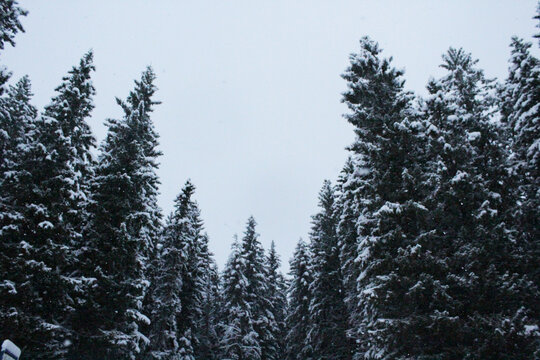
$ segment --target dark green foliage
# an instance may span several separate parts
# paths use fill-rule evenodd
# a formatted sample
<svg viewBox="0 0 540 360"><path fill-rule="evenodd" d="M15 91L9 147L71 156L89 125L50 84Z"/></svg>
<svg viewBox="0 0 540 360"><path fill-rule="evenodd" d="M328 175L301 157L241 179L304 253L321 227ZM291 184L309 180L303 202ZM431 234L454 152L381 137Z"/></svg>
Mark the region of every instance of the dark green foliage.
<svg viewBox="0 0 540 360"><path fill-rule="evenodd" d="M286 296L287 288L285 279L283 275L280 271L281 262L279 256L276 251L274 241L272 241L268 256L267 257L267 272L268 296L270 300L271 307L268 309L273 315L275 323L275 327L271 329L271 336L273 344L273 355L266 358L279 360L285 358L285 341L286 329L285 320L287 309L287 301Z"/></svg>
<svg viewBox="0 0 540 360"><path fill-rule="evenodd" d="M288 310L286 320L287 327L286 342L286 359L291 360L306 360L313 359L313 350L311 345L308 341L308 334L311 324L311 315L310 311L311 293L309 287L313 280L311 265L312 259L309 247L305 242L300 239L290 263L290 285L288 291Z"/></svg>
<svg viewBox="0 0 540 360"><path fill-rule="evenodd" d="M415 253L423 247L422 238L426 210L421 201L425 192L425 180L422 167L422 136L425 125L418 117L412 105L412 96L403 89L402 71L393 68L389 59L381 59L379 45L364 37L359 53L350 56L351 64L343 76L348 83L349 90L344 93L344 101L352 112L345 117L354 126L357 138L350 148L354 156L344 171L344 178L340 180L340 197L337 208L342 211L340 228L342 260L348 270L354 272L346 283L352 328L350 334L356 342L355 358L398 358L408 353L415 342L413 329L419 325L416 316L422 316L422 303L406 300L417 296L412 292L433 280L423 278L424 265ZM355 231L359 239L354 241ZM356 277L356 290L353 284Z"/></svg>
<svg viewBox="0 0 540 360"><path fill-rule="evenodd" d="M154 248L160 225L160 212L157 205L158 179L155 173L157 166L156 158L161 154L157 149L158 141L150 116L156 102L152 98L156 89L154 84L155 76L152 69L148 67L125 102L117 100L124 110L124 118L120 120L108 120L109 131L101 149L99 160L91 186L92 191L89 226L86 233L88 244L84 253L86 277L95 280L95 285L91 288L88 298L79 311L78 332L82 335L77 351L86 358L96 358L135 359L148 340L140 331L143 325L149 322L148 317L142 313L142 304L149 284L146 278L148 259Z"/></svg>
<svg viewBox="0 0 540 360"><path fill-rule="evenodd" d="M220 306L222 297L219 273L215 262L210 258L206 267L206 273L203 279L203 289L201 302L200 317L197 319L195 337L196 341L194 353L196 359L205 360L217 360L221 359L219 345L221 337L221 332L219 326L220 316L222 309Z"/></svg>
<svg viewBox="0 0 540 360"><path fill-rule="evenodd" d="M312 348L314 356L319 359L351 359L350 345L346 333L348 326L348 319L344 299L342 267L340 261L338 243L336 231L337 225L337 215L334 211L334 193L329 181L325 181L319 196L320 212L312 217L311 248L312 258L311 269L313 280L310 286L311 300L309 309L311 318L307 341Z"/></svg>
<svg viewBox="0 0 540 360"><path fill-rule="evenodd" d="M192 183L188 181L175 201L175 209L167 221L158 249L158 254L155 265L154 288L151 305L152 309L152 328L150 338L150 359L195 359L195 346L199 344L199 319L203 317L202 309L207 283L206 276L210 276L210 255L207 248L207 237L202 233L203 225L197 203L192 199L195 189Z"/></svg>
<svg viewBox="0 0 540 360"><path fill-rule="evenodd" d="M269 296L268 282L266 278L268 274L264 252L255 229L256 223L253 217L249 217L242 242L233 246L233 251L223 275L224 307L222 349L224 357L228 359L264 359L275 359L276 353L276 340L274 337L276 324L272 308L272 300Z"/></svg>
<svg viewBox="0 0 540 360"><path fill-rule="evenodd" d="M236 240L232 247L232 251L223 274L223 310L221 326L221 332L223 336L220 342L222 357L228 359L240 360L255 359L253 360L261 359L261 347L259 337L254 328L255 327L254 312L252 308L252 304L248 298L248 284L244 272L245 263L241 251L240 244ZM246 232L246 238L250 235L254 235L254 222L250 222ZM250 230L250 223L252 224L253 228Z"/></svg>
<svg viewBox="0 0 540 360"><path fill-rule="evenodd" d="M429 143L433 167L432 172L438 180L429 201L432 241L438 245L438 258L443 262L446 275L442 280L446 293L446 299L441 305L449 316L438 339L441 344L439 348L444 357L461 356L465 358L529 358L525 339L519 340L520 322L527 322L527 315L517 299L522 298L529 292L526 281L517 270L510 255L513 251L514 243L506 214L513 201L509 178L504 165L508 156L505 149L504 131L492 120L493 106L495 100L493 82L485 78L470 55L461 50L451 49L443 58L443 66L448 72L438 81L432 80L428 86L431 96L427 102L427 113L433 128Z"/></svg>
<svg viewBox="0 0 540 360"><path fill-rule="evenodd" d="M3 218L2 242L13 245L17 252L12 252L12 262L15 267L7 277L15 287L16 295L7 313L16 314L17 324L11 330L11 339L33 339L24 352L35 359L59 357L67 351L72 340L71 321L75 308L75 299L80 293L82 282L78 268L77 260L81 239L81 227L85 216L81 204L87 197L81 173L89 165L92 138L88 130L86 143L81 143L78 134L79 129L89 129L85 122L92 107L93 88L90 81L90 73L93 68L91 54L86 54L79 66L71 70L43 115L35 119L35 111L28 103L30 95L28 80L24 79L13 89L8 112L17 125L10 130L14 134L18 132L23 137L11 139L9 146L16 156L6 156L4 165L8 167L2 182L3 204L10 214ZM70 113L61 112L67 108L71 109Z"/></svg>

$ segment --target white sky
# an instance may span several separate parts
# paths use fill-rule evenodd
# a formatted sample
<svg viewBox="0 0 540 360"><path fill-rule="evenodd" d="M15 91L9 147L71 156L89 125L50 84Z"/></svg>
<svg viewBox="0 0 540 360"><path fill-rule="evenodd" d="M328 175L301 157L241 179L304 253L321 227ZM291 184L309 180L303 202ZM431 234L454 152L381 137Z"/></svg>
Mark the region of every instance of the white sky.
<svg viewBox="0 0 540 360"><path fill-rule="evenodd" d="M7 47L0 60L18 77L28 73L33 83L34 103L41 108L46 105L63 76L89 48L94 50L97 70L94 76L96 110L89 121L99 141L105 136L104 118L122 116L114 96L125 98L146 65L151 64L157 73L158 99L162 101L153 116L164 154L159 173L162 182L160 204L166 215L171 211L173 200L186 180L190 177L198 189L196 194L211 241L211 248L221 268L228 257L233 234L242 233L248 215L255 216L262 242L267 249L273 239L287 271L289 258L299 237L308 238L311 216L317 209L317 195L324 178L335 180L347 156L344 148L353 141L352 129L340 115L347 111L339 99L347 84L339 77L348 63L348 54L357 50L359 38L367 34L380 43L386 56L394 56L394 64L406 69L407 88L421 94L430 75L438 76L441 55L450 46L463 47L479 59L488 76L505 79L510 39L513 34L530 39L535 30L534 14L537 2L533 0L360 1L270 0L223 1L107 0L92 1L54 0L20 0L21 5L31 12L22 21L27 33L16 36L16 48Z"/></svg>

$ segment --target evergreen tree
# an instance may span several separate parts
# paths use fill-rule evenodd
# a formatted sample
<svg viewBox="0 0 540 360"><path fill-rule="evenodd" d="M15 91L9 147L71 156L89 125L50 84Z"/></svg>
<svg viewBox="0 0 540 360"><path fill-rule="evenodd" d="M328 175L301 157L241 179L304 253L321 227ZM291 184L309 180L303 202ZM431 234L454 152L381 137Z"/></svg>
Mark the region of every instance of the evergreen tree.
<svg viewBox="0 0 540 360"><path fill-rule="evenodd" d="M74 297L80 289L81 276L74 271L81 239L81 226L84 216L81 204L87 197L80 174L83 166L88 166L89 149L92 144L92 138L88 131L88 144L83 146L86 154L77 151L79 144L78 129L89 129L85 121L92 107L93 88L90 79L90 72L93 68L91 54L84 56L79 66L72 69L62 85L56 89L57 93L43 115L30 123L23 120L20 129L28 128L26 139L17 143L17 160L10 165L12 169L2 183L4 204L11 209L12 215L5 219L3 235L5 243L20 243L16 262L19 267L12 276L19 278L14 283L19 284L18 297L20 324L11 338L32 338L33 342L24 352L35 359L61 357L68 349L73 337L71 330L71 317L74 311ZM13 100L12 116L31 116L36 112L28 109L29 90L27 81L22 81L18 99ZM73 112L62 114L54 110L67 109Z"/></svg>
<svg viewBox="0 0 540 360"><path fill-rule="evenodd" d="M156 89L154 84L155 76L151 68L147 68L143 73L140 81L135 81L135 88L129 95L126 102L117 100L124 111L124 118L120 120L108 119L108 134L102 145L99 160L91 186L90 220L86 234L87 244L84 253L86 277L95 281L87 300L79 311L78 332L82 335L74 353L82 358L123 359L135 359L149 339L139 330L150 321L142 311L143 303L149 283L146 277L149 256L154 248L160 227L160 211L157 205L158 179L155 171L158 165L155 159L161 154L158 149L158 137L150 117L154 105L159 104L152 99Z"/></svg>
<svg viewBox="0 0 540 360"><path fill-rule="evenodd" d="M222 330L223 336L221 342L222 359L239 360L243 360L252 359L257 360L261 359L261 349L259 337L255 330L254 310L246 295L248 290L248 281L244 273L245 264L241 252L240 244L236 240L232 246L232 251L223 274L223 315Z"/></svg>
<svg viewBox="0 0 540 360"><path fill-rule="evenodd" d="M514 201L508 210L506 221L513 225L512 238L514 242L512 263L518 266L517 272L522 273L523 287L529 289L519 303L522 307L521 313L527 316L524 320L522 325L527 325L529 329L534 328L535 319L540 319L540 308L534 299L540 298L540 267L537 262L540 255L540 194L538 190L540 186L540 147L539 143L540 133L540 64L537 58L531 55L530 50L531 44L514 37L511 44L512 51L510 61L509 74L501 92L501 104L502 120L508 129L511 154L508 160L508 164L513 181L512 188ZM540 332L538 330L528 332L536 341L537 352L536 356L540 356ZM522 344L519 348L527 347ZM512 297L516 299L516 293ZM536 321L536 327L540 326Z"/></svg>
<svg viewBox="0 0 540 360"><path fill-rule="evenodd" d="M221 337L221 332L219 328L221 310L221 290L219 273L214 260L210 258L206 267L207 271L203 279L203 289L201 303L201 313L196 324L196 341L194 353L196 359L205 360L217 360L221 359L219 345Z"/></svg>
<svg viewBox="0 0 540 360"><path fill-rule="evenodd" d="M0 319L2 326L0 333L1 338L9 338L16 342L24 337L24 332L34 325L30 324L32 320L23 307L21 302L25 295L20 287L28 280L28 275L21 272L24 268L24 262L20 254L24 253L24 249L28 244L20 239L21 229L20 223L24 220L24 209L16 203L15 195L12 191L20 180L19 175L23 175L21 170L19 154L23 148L26 152L31 140L30 135L33 131L33 125L37 115L37 109L30 104L32 95L29 77L23 77L16 85L9 88L6 98L2 100L3 110L0 116L1 126L0 193L0 274L2 280L0 284ZM28 290L28 296L33 295Z"/></svg>
<svg viewBox="0 0 540 360"><path fill-rule="evenodd" d="M501 127L493 120L494 104L494 86L492 81L485 78L482 71L476 67L477 61L464 51L451 48L443 58L443 66L448 72L441 79L429 81L430 96L427 101L427 114L432 125L429 141L429 150L432 161L432 172L437 180L428 201L431 226L430 241L437 245L437 256L442 264L444 297L439 306L444 311L437 335L432 341L441 358L529 358L530 350L523 335L523 322L527 323L527 315L516 300L527 295L527 287L511 259L512 247L511 230L505 220L505 216L512 201L509 180L504 167L507 156Z"/></svg>
<svg viewBox="0 0 540 360"><path fill-rule="evenodd" d="M311 269L311 256L309 247L305 242L300 239L290 263L290 274L291 280L288 292L288 310L286 320L287 329L286 340L286 360L308 360L313 359L313 351L312 347L308 341L308 331L311 325L311 315L310 310L311 294L309 287L313 280Z"/></svg>
<svg viewBox="0 0 540 360"><path fill-rule="evenodd" d="M23 146L29 141L28 136L31 130L32 123L37 116L37 109L30 104L30 100L33 95L31 91L31 84L28 77L24 76L14 86L10 86L6 96L0 99L0 170L4 177L7 171L13 170L18 160L19 146Z"/></svg>
<svg viewBox="0 0 540 360"><path fill-rule="evenodd" d="M175 209L169 218L161 240L156 273L156 284L153 307L152 319L154 324L151 338L152 346L151 357L155 359L195 359L194 348L197 343L197 328L198 322L202 315L202 300L204 292L204 276L208 274L210 260L207 248L207 237L202 233L203 225L197 204L192 197L196 187L188 180L175 202Z"/></svg>
<svg viewBox="0 0 540 360"><path fill-rule="evenodd" d="M358 256L358 249L359 241L357 221L362 207L362 200L356 190L361 185L363 170L362 164L353 160L353 157L349 157L338 179L336 190L336 194L335 211L338 217L337 234L343 278L344 301L347 307L347 311L349 324L353 322L350 316L356 308L357 280L359 273L359 268L355 261ZM354 346L355 342L352 339L351 344L355 353ZM348 336L354 338L349 328Z"/></svg>
<svg viewBox="0 0 540 360"><path fill-rule="evenodd" d="M78 182L81 186L84 193L88 193L88 180L92 174L93 164L93 160L92 151L95 147L95 139L86 120L90 115L94 107L92 99L95 94L95 89L91 80L91 73L96 70L93 61L93 51L88 51L81 60L78 67L74 67L63 79L63 83L55 89L57 95L53 98L51 103L45 107L44 115L56 119L60 124L64 133L70 134L73 150L73 167L78 176ZM86 196L80 201L86 202Z"/></svg>
<svg viewBox="0 0 540 360"><path fill-rule="evenodd" d="M346 336L348 325L347 313L344 301L343 278L336 233L337 223L337 217L334 211L334 192L329 181L325 181L321 190L319 197L320 212L313 217L311 235L311 245L312 259L311 270L313 274L313 280L310 285L311 301L309 309L311 316L311 322L308 335L308 342L313 348L313 353L319 359L351 359L349 342Z"/></svg>
<svg viewBox="0 0 540 360"><path fill-rule="evenodd" d="M233 252L224 274L224 297L225 303L224 330L222 345L225 359L275 359L276 353L276 341L274 337L276 326L275 319L271 310L272 306L266 277L268 273L266 266L265 255L255 230L256 223L253 217L249 217L242 242L233 246Z"/></svg>
<svg viewBox="0 0 540 360"><path fill-rule="evenodd" d="M516 179L516 198L521 199L513 209L511 216L518 224L517 231L526 250L522 255L527 257L527 261L523 258L519 260L531 266L526 272L531 275L536 282L536 286L540 286L540 270L535 261L540 255L540 226L539 221L540 197L538 191L540 187L540 144L539 140L540 128L540 61L529 53L531 44L517 38L513 38L511 43L512 51L510 62L509 74L501 95L503 121L509 129L512 154L509 160L510 168Z"/></svg>
<svg viewBox="0 0 540 360"><path fill-rule="evenodd" d="M422 203L428 182L423 170L423 132L425 127L413 105L413 96L404 90L403 72L392 67L390 59L381 58L379 45L367 38L360 40L360 51L350 56L351 64L342 77L349 83L343 99L351 111L345 118L355 127L356 139L350 148L352 156L341 177L336 208L341 219L339 229L341 257L347 272L344 276L351 327L349 333L356 344L354 359L402 359L414 354L427 318L437 310L428 307L429 300L423 292L435 292L436 281L426 273L431 262L429 249L424 238L426 209Z"/></svg>
<svg viewBox="0 0 540 360"><path fill-rule="evenodd" d="M274 342L275 352L273 356L274 359L283 359L285 356L285 341L286 329L285 320L287 309L287 300L286 295L287 287L285 279L283 275L280 271L281 262L278 254L276 253L274 240L272 241L268 256L267 257L267 269L268 273L267 277L268 291L271 306L270 310L275 320L275 328L271 329Z"/></svg>

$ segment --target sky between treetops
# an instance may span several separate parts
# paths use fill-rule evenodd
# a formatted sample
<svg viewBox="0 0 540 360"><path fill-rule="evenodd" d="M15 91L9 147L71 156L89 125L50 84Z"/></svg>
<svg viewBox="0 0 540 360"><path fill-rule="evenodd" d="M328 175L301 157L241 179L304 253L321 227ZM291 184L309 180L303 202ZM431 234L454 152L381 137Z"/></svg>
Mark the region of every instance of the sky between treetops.
<svg viewBox="0 0 540 360"><path fill-rule="evenodd" d="M27 32L16 36L16 48L7 47L0 60L13 72L15 79L28 74L33 82L34 104L41 108L48 103L62 77L88 49L93 49L97 71L92 78L97 91L93 114L89 122L99 142L105 137L104 119L122 116L114 97L125 98L143 69L150 64L157 74L158 98L162 102L152 115L164 154L160 159L161 196L158 200L166 215L172 210L173 200L189 177L197 187L196 198L200 205L211 247L221 268L226 263L234 233L242 234L250 214L256 218L263 245L267 248L273 239L287 271L288 261L299 237L308 238L311 215L317 211L317 195L324 179L335 180L347 157L345 147L353 141L352 127L340 116L347 111L340 100L347 83L339 77L347 66L349 53L358 51L358 41L364 34L379 42L386 56L394 56L394 65L406 70L407 88L423 95L429 76L440 76L441 55L451 46L461 47L472 53L489 77L505 79L511 35L517 35L530 41L536 31L534 17L537 2L533 0L361 1L270 0L230 1L101 0L97 1L21 0L19 4L31 12L21 20Z"/></svg>

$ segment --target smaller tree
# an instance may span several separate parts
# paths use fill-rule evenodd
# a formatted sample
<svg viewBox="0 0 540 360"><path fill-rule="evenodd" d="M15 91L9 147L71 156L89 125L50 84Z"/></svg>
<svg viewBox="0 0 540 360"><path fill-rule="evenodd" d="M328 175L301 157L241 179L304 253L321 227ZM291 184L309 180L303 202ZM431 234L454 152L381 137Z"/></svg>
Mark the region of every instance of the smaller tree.
<svg viewBox="0 0 540 360"><path fill-rule="evenodd" d="M259 336L255 330L255 323L253 309L250 299L246 296L248 291L248 280L244 272L246 267L241 251L240 245L236 239L232 246L232 251L223 274L223 310L221 350L223 359L239 360L250 359L257 360L261 359L261 348Z"/></svg>
<svg viewBox="0 0 540 360"><path fill-rule="evenodd" d="M275 322L275 328L271 329L273 338L275 342L274 346L275 348L273 356L274 359L283 359L285 355L285 341L286 331L285 320L287 309L287 286L283 274L279 271L281 263L279 256L276 251L274 242L273 240L267 257L267 265L266 265L268 273L267 281L268 285L268 294L271 306L270 311L272 312Z"/></svg>
<svg viewBox="0 0 540 360"><path fill-rule="evenodd" d="M201 304L204 289L201 266L209 260L203 257L203 249L207 249L207 238L202 232L202 223L197 203L192 199L195 189L194 185L188 180L175 202L175 208L168 220L161 239L155 279L154 309L152 315L153 323L151 341L151 357L155 359L167 359L190 360L195 359L194 350L197 321L202 317Z"/></svg>
<svg viewBox="0 0 540 360"><path fill-rule="evenodd" d="M286 360L306 360L313 359L313 349L308 339L308 332L311 326L311 315L310 311L311 293L309 287L313 280L311 262L312 261L309 246L300 238L290 264L290 274L291 281L288 290L288 310L286 320L286 326L287 330L286 339Z"/></svg>
<svg viewBox="0 0 540 360"><path fill-rule="evenodd" d="M310 285L311 299L310 305L311 321L308 337L308 341L313 348L313 352L320 359L350 359L351 355L350 345L346 333L348 326L347 311L344 300L343 278L336 232L337 228L337 217L334 211L334 191L329 181L325 181L321 190L319 197L320 212L314 216L312 221L311 242L312 263L311 268L313 280Z"/></svg>

